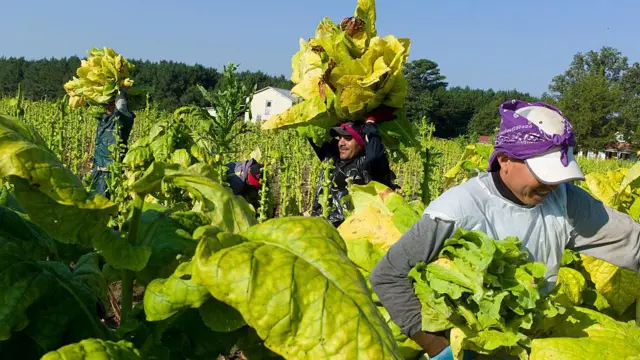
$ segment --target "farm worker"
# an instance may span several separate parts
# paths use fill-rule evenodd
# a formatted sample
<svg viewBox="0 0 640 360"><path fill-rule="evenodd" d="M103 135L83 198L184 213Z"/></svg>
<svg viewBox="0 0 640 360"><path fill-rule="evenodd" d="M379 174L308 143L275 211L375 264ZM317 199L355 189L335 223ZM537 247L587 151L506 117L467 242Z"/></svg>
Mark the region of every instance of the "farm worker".
<svg viewBox="0 0 640 360"><path fill-rule="evenodd" d="M372 271L370 281L381 302L404 333L416 341L431 358L440 359L452 358L447 339L439 334L429 334L421 330L421 306L408 279L408 273L417 262L430 262L437 256L445 240L458 228L483 231L493 239L502 239L509 236L517 236L535 261L543 262L548 268L546 277L548 291L555 283L564 249L571 249L631 270L640 271L640 224L627 215L607 207L571 181L585 179L573 155L575 140L571 125L562 112L553 106L541 102L533 103L515 100L506 102L499 107L501 122L488 170L466 182L445 192L426 207L420 220L393 245Z"/></svg>
<svg viewBox="0 0 640 360"><path fill-rule="evenodd" d="M227 164L226 180L235 195L242 196L257 209L259 205L259 196L258 191L261 186L260 181L262 177L262 173L263 165L254 159L253 158L248 160L235 162L231 162Z"/></svg>
<svg viewBox="0 0 640 360"><path fill-rule="evenodd" d="M98 123L96 134L94 156L94 163L91 178L91 183L92 187L97 193L106 195L108 197L106 180L111 176L108 167L113 161L110 147L116 144L116 127L118 131L117 135L119 142L126 147L120 151L121 156L120 161L124 158L127 148L128 140L134 123L135 115L128 110L126 95L127 87L122 87L115 100L109 104L106 113L102 115L97 119Z"/></svg>
<svg viewBox="0 0 640 360"><path fill-rule="evenodd" d="M358 122L346 122L330 129L330 135L336 139L324 144L320 147L315 145L311 139L308 140L321 161L330 160L334 167L330 174L332 183L329 189L329 201L332 207L328 220L337 228L345 220L344 211L348 204L340 204L343 197L348 194L347 185L348 178L354 184L364 185L373 180L394 188L395 175L390 168L389 162L385 153L385 149L378 131L377 123L393 120L393 108L381 106L366 116L364 125ZM323 191L322 182L324 175L324 171L320 175L321 183L318 187L312 208L311 216L321 216L323 211L319 200Z"/></svg>

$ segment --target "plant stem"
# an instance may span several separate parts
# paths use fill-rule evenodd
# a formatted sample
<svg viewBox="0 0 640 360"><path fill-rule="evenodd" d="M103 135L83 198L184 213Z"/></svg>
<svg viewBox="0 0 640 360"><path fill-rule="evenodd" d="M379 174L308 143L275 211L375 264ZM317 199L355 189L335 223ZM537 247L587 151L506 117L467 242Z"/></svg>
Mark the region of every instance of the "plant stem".
<svg viewBox="0 0 640 360"><path fill-rule="evenodd" d="M129 319L131 314L133 302L133 291L134 275L133 271L127 270L123 270L122 277L122 288L121 323L126 323ZM133 211L131 219L130 229L128 233L128 242L132 244L136 244L138 230L144 202L142 196L135 194L133 201Z"/></svg>

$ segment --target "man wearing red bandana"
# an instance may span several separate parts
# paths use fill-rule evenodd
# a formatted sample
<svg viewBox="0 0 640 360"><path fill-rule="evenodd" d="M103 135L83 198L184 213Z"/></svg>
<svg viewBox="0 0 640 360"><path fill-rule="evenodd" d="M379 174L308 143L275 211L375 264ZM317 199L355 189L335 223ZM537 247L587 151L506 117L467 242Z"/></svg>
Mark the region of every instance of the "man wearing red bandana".
<svg viewBox="0 0 640 360"><path fill-rule="evenodd" d="M319 147L310 140L309 141L320 160L331 160L334 166L330 176L333 184L330 188L330 201L332 208L328 220L337 228L344 220L344 210L349 204L341 204L342 198L348 194L347 187L347 178L354 184L363 185L375 180L392 188L397 187L393 183L395 176L390 167L381 138L378 131L377 123L393 120L393 108L383 106L370 113L365 119L364 125L360 122L347 122L332 128L330 133L334 140ZM321 185L317 189L311 216L322 216L322 207L318 202L323 190ZM324 177L324 173L321 173L321 184Z"/></svg>
<svg viewBox="0 0 640 360"><path fill-rule="evenodd" d="M260 181L262 177L262 171L263 165L254 159L253 158L248 160L239 162L232 162L227 164L227 176L226 180L235 195L243 196L257 211L259 204L259 198L258 191L261 186Z"/></svg>

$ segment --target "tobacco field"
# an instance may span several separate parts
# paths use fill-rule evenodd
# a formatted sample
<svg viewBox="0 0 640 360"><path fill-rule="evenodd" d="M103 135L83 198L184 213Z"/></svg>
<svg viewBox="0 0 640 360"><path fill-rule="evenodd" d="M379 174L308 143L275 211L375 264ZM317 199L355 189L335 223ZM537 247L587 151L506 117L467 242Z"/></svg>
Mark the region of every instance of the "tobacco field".
<svg viewBox="0 0 640 360"><path fill-rule="evenodd" d="M406 91L401 73L411 41L376 34L374 1L359 0L354 16L338 24L322 19L314 38L302 42L292 61L294 90L304 101L262 124L245 123L237 116L247 111L246 99L254 92L237 78L233 63L224 68L224 89L200 92L217 114L192 105L169 112L159 110L138 91L133 109L136 119L127 147L114 147L108 198L91 191L90 182L96 132L96 111L102 111L101 96L109 98L119 90L81 77L104 69L106 62L90 62L68 88L79 95L51 101L26 101L19 94L0 99L0 358L30 359L418 359L422 354L418 345L401 333L373 292L367 278L378 260L420 217L426 205L438 195L486 170L492 147L466 138L440 139L433 136L434 126L425 119L407 119L402 113L380 127L399 189L394 191L381 184L349 185L351 205L345 222L336 229L324 217L310 217L310 210L321 178L331 166L318 160L308 141L325 141L328 129L343 119L356 119L380 104L401 107ZM489 239L484 233L460 230L448 241L436 262L416 265L409 277L423 306L424 331L448 331L456 359L468 348L485 358L534 359L640 359L640 275L596 259L566 250L556 286L549 294L541 291L545 265L529 261L517 238ZM577 184L609 206L640 220L640 165L628 161L579 159L587 180ZM265 164L258 207L233 194L226 180L226 163L253 158ZM114 66L108 79L136 89L132 79L120 78ZM94 49L92 54L121 62L116 53Z"/></svg>

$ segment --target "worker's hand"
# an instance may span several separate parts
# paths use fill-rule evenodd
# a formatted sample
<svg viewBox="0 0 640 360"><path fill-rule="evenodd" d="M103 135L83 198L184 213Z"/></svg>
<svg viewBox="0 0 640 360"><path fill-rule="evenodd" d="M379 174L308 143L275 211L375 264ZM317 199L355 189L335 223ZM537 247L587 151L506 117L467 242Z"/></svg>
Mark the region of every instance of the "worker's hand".
<svg viewBox="0 0 640 360"><path fill-rule="evenodd" d="M118 111L126 116L131 116L128 109L126 95L127 89L126 87L122 87L119 93L116 97L115 103L115 107Z"/></svg>
<svg viewBox="0 0 640 360"><path fill-rule="evenodd" d="M372 111L365 117L365 121L368 122L380 123L394 120L396 117L394 114L396 108L391 107L384 105L382 105Z"/></svg>
<svg viewBox="0 0 640 360"><path fill-rule="evenodd" d="M449 346L448 346L436 355L432 356L429 357L430 360L452 360L454 359L451 347ZM463 353L463 360L471 360L475 358L474 353L470 351L466 350Z"/></svg>

